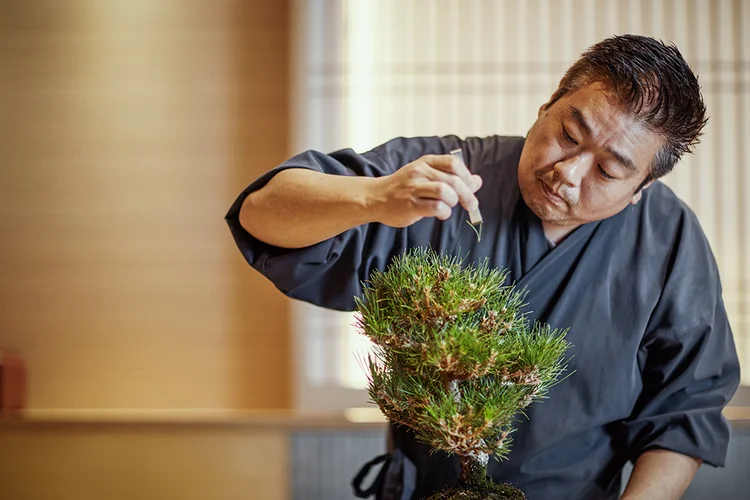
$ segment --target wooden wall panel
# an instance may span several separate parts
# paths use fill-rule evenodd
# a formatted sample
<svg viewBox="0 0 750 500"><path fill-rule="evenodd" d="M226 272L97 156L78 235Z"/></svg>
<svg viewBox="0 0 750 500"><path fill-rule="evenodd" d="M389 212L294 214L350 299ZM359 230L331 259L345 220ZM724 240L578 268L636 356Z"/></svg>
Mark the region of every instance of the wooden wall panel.
<svg viewBox="0 0 750 500"><path fill-rule="evenodd" d="M66 1L0 2L0 347L19 349L30 364L30 406L39 408L284 408L289 406L289 338L286 300L245 264L232 242L222 216L245 183L288 156L288 1L158 1Z"/></svg>
<svg viewBox="0 0 750 500"><path fill-rule="evenodd" d="M0 498L12 500L164 500L169 499L192 500L244 500L248 499L283 500L290 498L289 438L285 431L265 428L255 429L242 426L180 425L51 425L17 426L5 424L0 426Z"/></svg>

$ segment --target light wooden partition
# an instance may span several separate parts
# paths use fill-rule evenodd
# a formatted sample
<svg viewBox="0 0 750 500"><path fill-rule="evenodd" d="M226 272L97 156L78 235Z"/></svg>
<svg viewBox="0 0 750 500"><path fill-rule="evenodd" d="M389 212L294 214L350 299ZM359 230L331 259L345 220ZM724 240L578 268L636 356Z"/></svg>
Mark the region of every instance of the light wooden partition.
<svg viewBox="0 0 750 500"><path fill-rule="evenodd" d="M223 216L238 192L251 180L288 155L288 67L289 1L72 0L0 2L0 347L21 350L30 368L29 405L33 408L285 408L289 406L289 345L287 300L246 265L233 244Z"/></svg>

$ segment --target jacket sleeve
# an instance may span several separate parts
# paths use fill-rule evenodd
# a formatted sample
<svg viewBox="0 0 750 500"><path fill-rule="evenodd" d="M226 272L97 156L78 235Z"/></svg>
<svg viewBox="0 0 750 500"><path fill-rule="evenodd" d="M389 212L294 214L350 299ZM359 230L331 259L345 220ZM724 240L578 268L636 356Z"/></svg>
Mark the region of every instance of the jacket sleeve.
<svg viewBox="0 0 750 500"><path fill-rule="evenodd" d="M372 270L385 268L391 259L411 247L428 245L438 251L451 240L451 233L455 232L463 219L458 207L451 218L444 222L434 218L426 218L409 227L399 229L375 223L359 226L317 244L299 249L286 249L265 244L252 236L239 224L239 212L244 200L250 193L263 187L280 171L291 168L306 168L323 173L337 175L378 177L391 174L402 166L428 154L445 154L465 144L456 137L396 138L362 155L346 149L327 154L310 150L295 156L252 182L237 198L225 217L238 248L248 263L271 281L281 291L290 297L328 308L347 311L354 309L354 296L360 295L362 282L367 280ZM472 148L477 149L478 143L472 142Z"/></svg>

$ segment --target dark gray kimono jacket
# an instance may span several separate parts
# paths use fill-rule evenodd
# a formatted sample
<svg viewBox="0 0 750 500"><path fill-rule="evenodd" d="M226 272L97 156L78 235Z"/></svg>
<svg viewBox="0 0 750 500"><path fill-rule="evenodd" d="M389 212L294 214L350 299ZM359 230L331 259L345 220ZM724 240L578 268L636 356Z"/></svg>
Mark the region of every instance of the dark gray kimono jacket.
<svg viewBox="0 0 750 500"><path fill-rule="evenodd" d="M488 258L491 265L509 269L509 280L526 289L529 317L569 330L568 339L573 345L569 371L576 372L551 389L548 399L528 407L528 420L520 419L507 462L490 461L488 472L494 480L508 482L522 489L530 500L563 499L580 500L617 498L623 464L649 449L662 448L697 457L717 467L724 464L730 430L721 412L739 385L739 365L723 302L719 275L712 252L693 212L662 183L656 182L644 192L641 202L608 219L581 226L553 249L544 236L541 222L526 206L517 187L517 169L524 138L499 137L459 139L458 137L395 139L362 155L346 149L327 155L307 150L254 181L237 199L226 216L234 238L246 260L288 296L332 309L353 310L353 299L373 269L384 269L391 259L412 247L429 245L437 251L466 256L469 262ZM484 184L477 194L485 223L481 243L466 222L468 214L458 207L449 220L426 219L401 230L378 224L364 225L305 249L289 250L269 246L252 237L239 225L238 214L245 195L264 186L282 168L305 168L338 175L384 176L425 154L444 154L460 146L470 170L482 176ZM429 447L416 442L408 429L393 426L395 443L417 467L415 499L456 483L460 467L455 457L429 453Z"/></svg>

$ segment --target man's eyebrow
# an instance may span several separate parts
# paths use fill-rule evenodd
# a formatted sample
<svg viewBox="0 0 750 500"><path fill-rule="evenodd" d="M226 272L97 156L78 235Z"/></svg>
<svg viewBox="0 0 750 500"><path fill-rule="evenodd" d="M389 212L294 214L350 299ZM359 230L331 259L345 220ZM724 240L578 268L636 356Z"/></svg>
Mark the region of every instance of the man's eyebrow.
<svg viewBox="0 0 750 500"><path fill-rule="evenodd" d="M574 119L583 130L590 136L592 132L591 128L580 109L579 109L569 104L568 109ZM638 170L630 158L608 147L607 151L621 164L631 173L638 173Z"/></svg>

